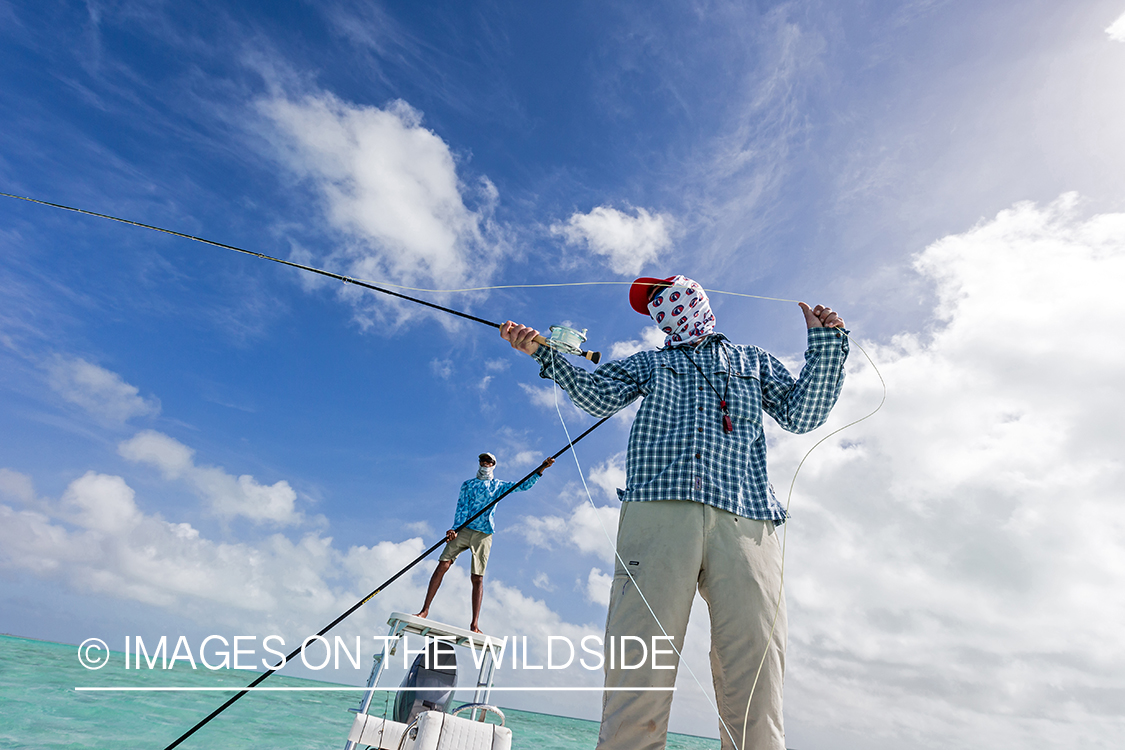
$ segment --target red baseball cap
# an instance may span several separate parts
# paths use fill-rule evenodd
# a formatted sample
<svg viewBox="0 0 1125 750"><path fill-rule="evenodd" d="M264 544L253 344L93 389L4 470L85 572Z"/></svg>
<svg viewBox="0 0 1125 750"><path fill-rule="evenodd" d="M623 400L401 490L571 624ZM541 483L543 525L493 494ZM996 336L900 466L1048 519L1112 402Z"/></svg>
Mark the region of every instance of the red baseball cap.
<svg viewBox="0 0 1125 750"><path fill-rule="evenodd" d="M676 276L672 276L665 279L660 279L648 277L642 277L635 280L631 286L629 292L629 299L631 307L637 312L649 317L648 303L650 291L653 287L660 286L669 286Z"/></svg>

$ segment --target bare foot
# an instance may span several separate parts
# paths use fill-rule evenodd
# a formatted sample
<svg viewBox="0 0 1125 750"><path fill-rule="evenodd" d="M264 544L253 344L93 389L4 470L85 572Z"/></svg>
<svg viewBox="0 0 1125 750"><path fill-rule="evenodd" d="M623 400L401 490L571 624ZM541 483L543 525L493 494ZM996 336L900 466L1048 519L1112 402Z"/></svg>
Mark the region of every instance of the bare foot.
<svg viewBox="0 0 1125 750"><path fill-rule="evenodd" d="M417 613L413 616L417 617L424 618L422 619L428 618L428 609L424 609L418 613Z"/></svg>
<svg viewBox="0 0 1125 750"><path fill-rule="evenodd" d="M479 629L479 625L474 624L470 626L470 631L475 633L482 634L483 634L483 631Z"/></svg>

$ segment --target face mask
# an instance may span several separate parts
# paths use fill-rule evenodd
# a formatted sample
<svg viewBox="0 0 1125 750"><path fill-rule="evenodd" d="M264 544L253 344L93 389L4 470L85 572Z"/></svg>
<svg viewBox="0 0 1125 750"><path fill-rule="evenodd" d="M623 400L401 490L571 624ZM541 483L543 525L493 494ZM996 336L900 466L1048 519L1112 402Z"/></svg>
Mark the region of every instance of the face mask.
<svg viewBox="0 0 1125 750"><path fill-rule="evenodd" d="M715 320L706 293L698 283L681 275L673 278L670 286L659 289L648 305L649 314L666 335L665 346L675 346L694 342L714 332Z"/></svg>
<svg viewBox="0 0 1125 750"><path fill-rule="evenodd" d="M491 481L493 477L493 472L494 466L485 466L483 465L479 467L477 474L477 478L483 481Z"/></svg>

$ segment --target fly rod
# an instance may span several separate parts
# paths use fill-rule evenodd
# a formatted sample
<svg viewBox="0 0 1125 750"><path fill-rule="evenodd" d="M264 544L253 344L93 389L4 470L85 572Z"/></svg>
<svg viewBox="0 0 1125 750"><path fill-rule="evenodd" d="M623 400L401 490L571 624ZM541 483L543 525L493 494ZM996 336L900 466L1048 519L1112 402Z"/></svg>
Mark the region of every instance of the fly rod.
<svg viewBox="0 0 1125 750"><path fill-rule="evenodd" d="M413 302L498 329L502 328L501 324L454 309L397 292L351 277L212 240L136 221L51 202L4 192L0 192L2 196L114 221L159 232L248 255L299 269ZM549 337L536 336L535 342L568 353L583 357L596 365L600 362L601 352L584 351L579 346L586 341L586 330L579 331L565 326L552 325Z"/></svg>
<svg viewBox="0 0 1125 750"><path fill-rule="evenodd" d="M274 666L259 676L245 688L241 690L163 749L172 750L193 734L282 667L301 652L303 645L295 649ZM322 636L352 614L447 541L443 537L411 562L320 630L315 636ZM542 465L505 491L456 529L457 533L466 528L469 524L491 509L505 497L514 491L540 469ZM611 415L601 419L553 455L551 459L556 459L569 450L575 444L610 419ZM310 640L306 638L302 644Z"/></svg>

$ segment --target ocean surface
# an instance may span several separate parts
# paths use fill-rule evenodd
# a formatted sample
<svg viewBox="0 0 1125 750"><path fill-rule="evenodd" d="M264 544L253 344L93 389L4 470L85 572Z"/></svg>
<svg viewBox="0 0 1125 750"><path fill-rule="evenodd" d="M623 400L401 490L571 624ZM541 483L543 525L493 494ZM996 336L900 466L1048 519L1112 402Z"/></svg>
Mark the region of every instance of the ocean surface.
<svg viewBox="0 0 1125 750"><path fill-rule="evenodd" d="M161 750L254 678L246 671L143 670L126 672L121 669L87 670L78 662L76 646L0 635L0 748L141 748ZM183 750L257 750L261 748L292 750L342 749L354 715L347 711L358 704L358 692L271 692L248 694L182 744ZM513 730L513 748L520 750L592 750L596 743L598 722L506 709L506 725ZM232 692L157 692L103 693L75 692L76 685L122 686L169 685L192 687L231 685ZM668 748L678 750L718 750L719 740L669 733ZM327 683L275 675L262 686L319 686ZM372 705L382 705L385 694L379 693Z"/></svg>

